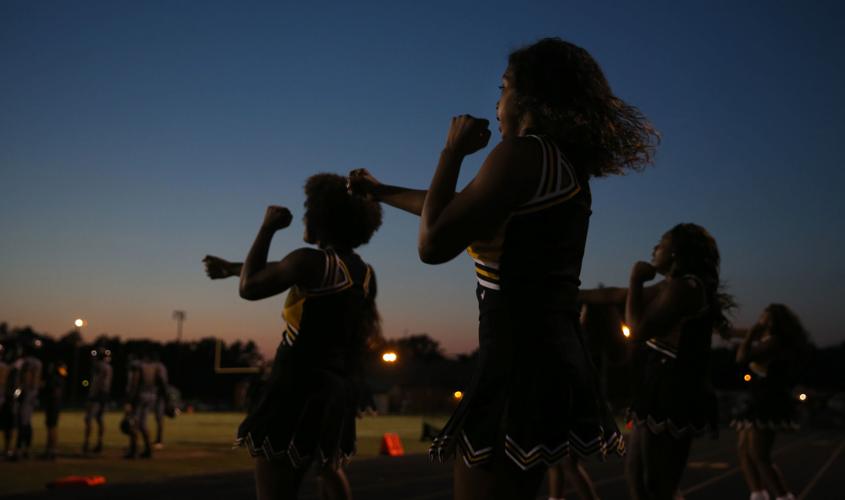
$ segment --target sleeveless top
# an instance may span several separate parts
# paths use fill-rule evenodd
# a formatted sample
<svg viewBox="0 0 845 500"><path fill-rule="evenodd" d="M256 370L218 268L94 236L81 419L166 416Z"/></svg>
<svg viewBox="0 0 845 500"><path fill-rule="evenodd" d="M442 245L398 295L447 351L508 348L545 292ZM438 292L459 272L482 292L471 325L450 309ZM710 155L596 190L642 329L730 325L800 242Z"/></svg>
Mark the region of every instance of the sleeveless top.
<svg viewBox="0 0 845 500"><path fill-rule="evenodd" d="M678 327L678 335L675 342L670 336L660 337L653 337L645 341L646 347L676 361L679 375L698 381L706 386L710 376L709 363L712 340L712 320L707 315L710 305L706 299L704 304L699 310L684 318ZM692 281L705 294L705 286L700 278L692 274L683 276L679 279Z"/></svg>
<svg viewBox="0 0 845 500"><path fill-rule="evenodd" d="M536 192L528 201L513 211L492 239L474 242L467 250L474 262L478 282L483 288L545 299L546 304L575 304L591 209L591 197L587 176L579 174L553 141L546 136L528 135L539 142L542 152L542 171Z"/></svg>
<svg viewBox="0 0 845 500"><path fill-rule="evenodd" d="M349 368L350 356L354 356L358 349L356 334L356 318L367 299L374 293L372 268L353 252L341 256L333 248L322 250L325 260L322 280L318 286L309 288L296 285L291 288L286 299L282 315L286 325L282 335L282 345L313 359L318 365L331 366L342 371Z"/></svg>

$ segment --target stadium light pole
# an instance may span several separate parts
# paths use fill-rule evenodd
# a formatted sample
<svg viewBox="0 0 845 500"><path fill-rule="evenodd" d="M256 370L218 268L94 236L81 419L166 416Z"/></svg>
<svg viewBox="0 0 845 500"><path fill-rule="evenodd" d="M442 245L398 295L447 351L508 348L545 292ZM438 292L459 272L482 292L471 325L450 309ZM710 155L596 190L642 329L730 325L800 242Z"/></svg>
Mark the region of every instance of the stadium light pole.
<svg viewBox="0 0 845 500"><path fill-rule="evenodd" d="M180 343L182 338L182 325L186 318L186 312L182 310L173 310L173 319L175 319L177 323L177 343Z"/></svg>
<svg viewBox="0 0 845 500"><path fill-rule="evenodd" d="M81 329L86 324L85 320L81 318L74 319L75 332L77 333L77 339L75 339L72 346L73 352L73 372L71 380L71 400L76 403L77 397L77 390L78 392L77 383L79 378L78 369L78 352L79 344L81 341Z"/></svg>

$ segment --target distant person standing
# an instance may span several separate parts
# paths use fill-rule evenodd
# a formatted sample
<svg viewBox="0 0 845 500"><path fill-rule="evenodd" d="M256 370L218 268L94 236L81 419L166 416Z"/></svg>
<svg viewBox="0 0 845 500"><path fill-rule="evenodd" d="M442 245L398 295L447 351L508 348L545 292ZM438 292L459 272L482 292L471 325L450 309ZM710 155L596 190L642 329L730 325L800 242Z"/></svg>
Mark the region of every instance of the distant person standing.
<svg viewBox="0 0 845 500"><path fill-rule="evenodd" d="M749 329L737 352L736 362L749 370L749 404L732 423L738 434L738 447L740 466L750 491L750 500L769 500L767 489L775 493L778 500L794 500L795 496L789 490L781 470L772 460L771 452L777 432L794 431L798 429L795 412L795 402L792 392L794 377L809 351L810 343L799 318L787 306L780 304L770 304L764 310L756 324Z"/></svg>
<svg viewBox="0 0 845 500"><path fill-rule="evenodd" d="M157 388L156 399L154 409L154 413L156 425L156 437L154 444L154 449L162 449L164 446L163 440L164 418L168 407L170 403L168 375L167 369L157 352L152 354L152 362L155 366L157 371L157 375L162 382Z"/></svg>
<svg viewBox="0 0 845 500"><path fill-rule="evenodd" d="M12 456L13 460L29 457L29 451L32 441L32 417L38 402L38 395L41 383L43 363L32 354L28 346L24 348L24 355L15 362L15 369L17 373L15 393L17 394L17 425L18 432L16 446Z"/></svg>
<svg viewBox="0 0 845 500"><path fill-rule="evenodd" d="M89 447L92 421L96 422L97 428L97 443L91 451L96 454L102 453L104 429L104 413L109 401L113 375L113 370L110 363L111 359L109 350L101 347L96 353L96 357L93 362L84 420L85 424L85 430L83 448L83 454L89 454Z"/></svg>
<svg viewBox="0 0 845 500"><path fill-rule="evenodd" d="M13 366L5 362L7 355L10 350L0 345L0 364L0 430L3 434L4 442L3 457L7 457L10 452L15 421L14 412L14 386L13 388L14 373Z"/></svg>
<svg viewBox="0 0 845 500"><path fill-rule="evenodd" d="M44 387L42 394L42 402L45 413L45 424L47 431L47 438L45 451L41 458L48 460L54 460L57 454L58 434L58 426L59 414L61 409L66 380L68 373L67 366L61 361L49 364L46 373Z"/></svg>
<svg viewBox="0 0 845 500"><path fill-rule="evenodd" d="M132 459L137 457L149 459L152 455L149 432L147 425L147 414L154 409L157 393L165 382L155 364L150 359L147 354L140 361L136 361L130 364L127 380L127 402L124 409L132 419L133 423L130 434L130 443L125 458ZM144 449L139 455L137 451L137 441L139 432L144 442Z"/></svg>

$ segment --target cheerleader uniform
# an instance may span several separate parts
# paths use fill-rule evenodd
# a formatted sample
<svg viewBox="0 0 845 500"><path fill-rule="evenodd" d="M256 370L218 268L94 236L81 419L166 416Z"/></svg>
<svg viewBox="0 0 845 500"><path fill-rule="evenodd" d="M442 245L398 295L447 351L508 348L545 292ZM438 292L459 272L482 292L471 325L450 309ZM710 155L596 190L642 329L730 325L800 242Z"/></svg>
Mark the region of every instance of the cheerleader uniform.
<svg viewBox="0 0 845 500"><path fill-rule="evenodd" d="M718 409L716 396L711 381L709 363L712 335L712 320L708 317L709 305L705 305L700 311L684 319L680 325L676 343L670 336L650 338L639 347L634 362L636 375L633 391L633 399L628 416L635 426L647 428L653 434L667 433L677 439L699 435L709 431L715 437L718 431ZM697 276L687 275L680 278L686 280L703 291L705 286Z"/></svg>
<svg viewBox="0 0 845 500"><path fill-rule="evenodd" d="M479 306L479 362L469 389L445 427L434 440L430 452L431 458L442 461L459 454L469 468L506 457L522 470L556 463L572 452L582 455L624 451L623 443L598 389L598 380L578 323L577 291L589 220L591 200L587 176L579 176L549 137L529 136L536 140L543 153L543 171L540 184L531 200L513 212L493 240L473 243L467 251L474 261L478 284L476 293Z"/></svg>
<svg viewBox="0 0 845 500"><path fill-rule="evenodd" d="M789 374L790 364L787 359L772 360L766 367L752 361L749 366L751 373L749 399L746 405L731 423L731 426L737 430L752 428L779 431L794 431L800 428L795 415L795 404L792 394Z"/></svg>
<svg viewBox="0 0 845 500"><path fill-rule="evenodd" d="M361 376L366 333L360 330L360 312L375 293L372 268L353 252L342 254L324 249L325 261L323 279L319 287L311 289L295 286L289 291L283 313L286 325L269 380L238 431L236 444L246 446L253 457L261 456L269 460L286 460L295 468L306 466L316 459L322 464L330 463L335 466L344 463L355 451L355 422Z"/></svg>

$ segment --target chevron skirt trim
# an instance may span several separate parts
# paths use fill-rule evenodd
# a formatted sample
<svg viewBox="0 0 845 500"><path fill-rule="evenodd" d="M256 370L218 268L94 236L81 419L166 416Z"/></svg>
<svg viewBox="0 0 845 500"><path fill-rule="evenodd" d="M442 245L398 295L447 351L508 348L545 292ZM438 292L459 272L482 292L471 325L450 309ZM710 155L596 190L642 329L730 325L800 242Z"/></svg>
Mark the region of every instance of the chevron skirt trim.
<svg viewBox="0 0 845 500"><path fill-rule="evenodd" d="M597 454L603 461L608 454L624 455L625 451L624 439L620 433L615 432L606 438L598 436L590 440L584 440L574 433L570 433L568 440L552 447L541 444L527 450L521 446L509 435L505 436L504 451L506 456L518 467L523 470L527 470L537 466L549 467L559 462L571 454L581 457ZM472 467L488 463L493 459L493 447L475 448L462 430L457 444L462 459L468 467ZM444 462L451 456L450 450L454 436L441 436L435 440L429 451L431 461Z"/></svg>

